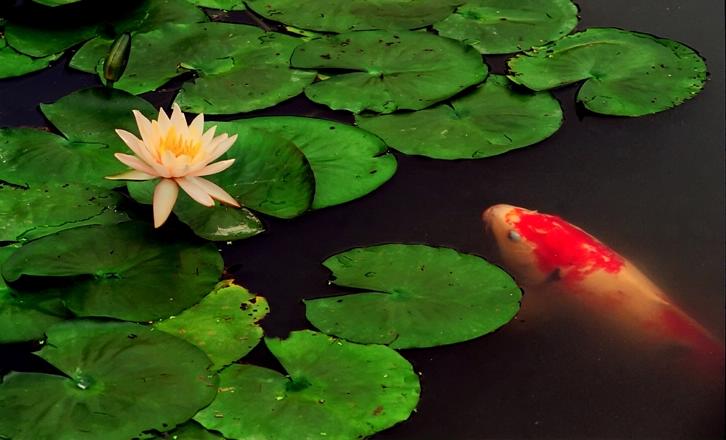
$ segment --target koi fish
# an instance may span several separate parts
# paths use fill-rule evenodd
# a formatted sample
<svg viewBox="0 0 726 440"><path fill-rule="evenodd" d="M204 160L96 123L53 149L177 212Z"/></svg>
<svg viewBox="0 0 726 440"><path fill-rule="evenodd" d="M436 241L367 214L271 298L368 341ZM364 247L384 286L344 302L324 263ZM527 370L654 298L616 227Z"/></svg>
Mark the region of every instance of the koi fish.
<svg viewBox="0 0 726 440"><path fill-rule="evenodd" d="M547 301L559 302L592 312L587 316L597 316L611 329L620 330L627 339L684 347L699 355L698 359L722 371L724 352L723 344L683 311L659 288L629 261L581 229L558 217L500 203L485 210L482 217L488 237L493 240L499 254L500 262L524 290L523 306L527 306L527 293L548 296Z"/></svg>

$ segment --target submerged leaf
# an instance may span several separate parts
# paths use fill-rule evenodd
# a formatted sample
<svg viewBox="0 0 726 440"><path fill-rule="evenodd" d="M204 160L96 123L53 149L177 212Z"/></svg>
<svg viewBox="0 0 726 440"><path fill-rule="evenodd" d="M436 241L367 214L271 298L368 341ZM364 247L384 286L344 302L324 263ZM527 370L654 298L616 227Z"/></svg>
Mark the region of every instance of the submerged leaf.
<svg viewBox="0 0 726 440"><path fill-rule="evenodd" d="M449 104L440 104L434 107L414 112L377 116L358 116L355 121L360 127L381 137L392 147L406 154L425 156L438 159L474 159L492 156L539 142L555 133L563 122L562 110L557 100L548 92L527 92L513 88L511 82L501 75L490 75L485 82L472 92L454 100Z"/></svg>
<svg viewBox="0 0 726 440"><path fill-rule="evenodd" d="M289 378L273 370L250 365L233 365L220 372L220 392L212 403L193 418L207 428L219 431L226 437L234 439L358 439L376 433L408 418L418 402L420 388L418 378L408 361L386 346L353 344L310 331L295 331L285 340L266 338L266 344L288 373Z"/></svg>
<svg viewBox="0 0 726 440"><path fill-rule="evenodd" d="M121 199L121 194L95 187L70 184L48 184L46 185L35 185L30 188L22 188L0 185L0 218L4 219L0 226L0 241L24 241L34 239L66 229L95 224L114 224L129 220L125 213L115 211Z"/></svg>
<svg viewBox="0 0 726 440"><path fill-rule="evenodd" d="M43 290L46 294L53 292L62 297L67 307L78 316L101 316L134 321L147 321L174 315L198 302L215 286L222 272L222 260L216 248L211 244L199 246L171 237L165 237L145 224L130 222L109 226L87 226L63 231L28 243L12 255L2 267L2 276L22 295L36 294L25 285L20 277L46 277Z"/></svg>
<svg viewBox="0 0 726 440"><path fill-rule="evenodd" d="M567 37L509 60L510 79L533 90L546 90L585 80L577 95L577 100L590 110L597 113L624 116L640 116L669 109L696 95L704 85L707 70L703 59L695 52L681 43L644 34L611 28L593 28Z"/></svg>
<svg viewBox="0 0 726 440"><path fill-rule="evenodd" d="M502 54L516 52L539 46L562 37L572 31L577 24L578 7L569 0L519 0L515 3L508 0L468 0L465 4L459 7L454 14L434 26L440 35L462 41L475 47L483 54Z"/></svg>
<svg viewBox="0 0 726 440"><path fill-rule="evenodd" d="M510 321L518 310L521 292L510 276L497 267L476 256L458 253L452 249L413 245L389 244L349 250L328 259L322 264L333 272L333 284L365 290L361 293L309 300L305 300L307 317L314 326L324 332L356 342L386 344L393 348L428 347L466 341L491 332Z"/></svg>
<svg viewBox="0 0 726 440"><path fill-rule="evenodd" d="M386 145L378 138L354 127L328 120L291 116L289 117L273 117L251 118L219 123L218 127L222 132L235 133L242 139L247 138L249 130L260 130L271 133L292 143L301 150L309 162L315 176L315 194L312 208L318 209L347 202L358 198L374 190L391 178L396 171L396 161L392 154L388 153Z"/></svg>
<svg viewBox="0 0 726 440"><path fill-rule="evenodd" d="M367 110L383 113L389 113L397 109L423 109L484 80L487 74L487 68L478 52L458 42L423 32L408 32L366 31L349 33L312 40L299 46L295 51L291 60L292 67L320 69L344 69L352 72L334 75L305 88L306 95L312 100L335 109L349 110L355 113Z"/></svg>
<svg viewBox="0 0 726 440"><path fill-rule="evenodd" d="M23 439L94 440L101 438L109 440L127 440L149 430L164 431L187 420L213 399L216 393L217 378L208 373L209 359L199 349L183 340L153 329L132 323L81 321L72 321L56 325L48 330L48 343L36 354L61 371L64 375L33 373L11 373L4 378L0 388L0 438Z"/></svg>
<svg viewBox="0 0 726 440"><path fill-rule="evenodd" d="M15 343L42 339L47 328L67 318L69 314L58 298L49 298L45 296L37 296L33 295L20 298L14 296L12 289L6 285L4 279L0 276L0 344ZM8 257L18 249L20 245L0 247L0 267L6 261Z"/></svg>
<svg viewBox="0 0 726 440"><path fill-rule="evenodd" d="M340 1L320 0L306 0L303 8L298 0L248 0L247 4L252 10L268 19L305 29L328 32L344 32L358 30L374 30L379 29L400 30L421 28L434 23L448 16L463 0L349 0Z"/></svg>
<svg viewBox="0 0 726 440"><path fill-rule="evenodd" d="M269 313L269 307L264 297L254 295L244 288L229 281L221 283L200 302L176 316L156 323L156 328L186 340L203 350L213 362L212 369L216 371L243 357L258 344L264 333L258 323Z"/></svg>

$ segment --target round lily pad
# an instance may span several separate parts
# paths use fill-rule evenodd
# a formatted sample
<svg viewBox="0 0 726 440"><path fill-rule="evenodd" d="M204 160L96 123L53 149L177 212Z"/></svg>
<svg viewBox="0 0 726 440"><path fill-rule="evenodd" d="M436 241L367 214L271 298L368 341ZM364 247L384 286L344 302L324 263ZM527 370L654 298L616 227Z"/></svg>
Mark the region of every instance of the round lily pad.
<svg viewBox="0 0 726 440"><path fill-rule="evenodd" d="M420 388L418 378L407 361L393 350L385 346L353 344L310 331L296 331L285 340L267 338L265 343L290 376L268 369L250 365L232 365L220 373L220 392L212 403L193 418L207 428L217 430L230 439L321 439L351 440L366 437L391 426L408 418L418 402Z"/></svg>
<svg viewBox="0 0 726 440"><path fill-rule="evenodd" d="M585 80L577 95L577 100L590 110L597 113L624 116L639 116L669 109L696 95L703 88L707 73L705 62L696 52L681 43L644 34L609 28L593 28L569 36L541 48L537 48L509 60L510 78L515 82L534 90L545 90Z"/></svg>
<svg viewBox="0 0 726 440"><path fill-rule="evenodd" d="M453 12L454 8L463 0L340 0L306 0L304 7L297 0L247 0L248 6L257 13L269 19L305 29L329 32L344 32L360 30L374 30L379 29L398 30L422 28L441 20Z"/></svg>
<svg viewBox="0 0 726 440"><path fill-rule="evenodd" d="M438 159L472 159L492 156L539 142L555 133L563 122L562 110L557 100L549 92L530 92L512 87L512 83L502 75L490 75L485 82L472 92L448 103L415 112L376 116L357 116L356 125L379 136L392 147L406 154L425 156Z"/></svg>
<svg viewBox="0 0 726 440"><path fill-rule="evenodd" d="M226 440L221 435L207 430L197 423L193 421L189 421L168 432L156 434L148 438L148 440Z"/></svg>
<svg viewBox="0 0 726 440"><path fill-rule="evenodd" d="M6 39L0 36L0 79L9 78L22 75L44 69L53 61L60 57L63 53L54 54L46 57L36 58L23 54L6 45Z"/></svg>
<svg viewBox="0 0 726 440"><path fill-rule="evenodd" d="M199 303L173 317L154 324L156 328L186 340L203 350L213 362L212 369L216 371L243 357L258 344L264 333L258 322L269 313L269 307L264 297L254 295L241 286L235 285L230 281L223 281Z"/></svg>
<svg viewBox="0 0 726 440"><path fill-rule="evenodd" d="M245 138L250 130L260 130L271 133L292 143L301 150L309 162L315 177L315 193L312 208L318 209L347 202L358 198L374 190L391 178L396 170L396 161L394 156L387 152L387 146L378 138L364 131L348 125L320 119L292 117L273 117L251 118L219 123L218 127L222 132L237 133L241 138Z"/></svg>
<svg viewBox="0 0 726 440"><path fill-rule="evenodd" d="M516 2L505 0L470 0L457 9L455 13L433 26L440 35L462 41L473 46L484 54L503 54L521 51L559 39L572 31L578 23L578 7L569 0L520 0Z"/></svg>
<svg viewBox="0 0 726 440"><path fill-rule="evenodd" d="M98 24L77 24L69 26L64 20L59 20L52 27L46 24L38 25L32 22L20 23L9 21L5 28L5 35L8 45L20 52L35 57L44 57L62 52L71 47L95 36L101 30Z"/></svg>
<svg viewBox="0 0 726 440"><path fill-rule="evenodd" d="M235 48L234 68L219 74L206 75L204 71L200 71L200 77L191 82L185 83L178 95L176 100L183 110L197 113L224 114L247 112L272 106L302 93L304 88L316 78L316 72L293 69L289 68L289 60L295 47L300 44L300 40L286 35L260 32L258 39L247 41L245 45Z"/></svg>
<svg viewBox="0 0 726 440"><path fill-rule="evenodd" d="M166 431L187 420L214 399L218 379L208 373L209 360L204 353L191 344L173 336L136 324L115 322L71 321L56 325L48 330L48 343L36 354L61 371L64 375L33 373L11 373L4 378L0 388L0 437L11 439L95 440L101 438L111 440L127 440L149 430Z"/></svg>
<svg viewBox="0 0 726 440"><path fill-rule="evenodd" d="M303 153L290 142L273 134L259 130L248 130L243 137L241 135L222 159L236 159L235 163L228 169L220 173L205 177L223 188L241 204L246 207L265 214L281 218L293 218L308 210L312 203L314 192L314 180L313 173ZM141 203L150 203L152 191L158 181L153 180L142 182L132 182L127 185L132 196ZM181 209L180 220L191 225L196 214L210 208L191 202L174 209L175 214ZM205 223L203 228L213 228L213 225ZM216 132L222 133L223 129Z"/></svg>
<svg viewBox="0 0 726 440"><path fill-rule="evenodd" d="M51 104L40 104L41 111L52 124L68 139L75 142L98 143L107 145L115 152L131 152L114 130L121 129L135 133L138 129L131 110L138 110L149 118L155 118L158 112L148 101L123 91L97 87L79 90L65 96ZM107 154L112 155L112 151Z"/></svg>
<svg viewBox="0 0 726 440"><path fill-rule="evenodd" d="M191 3L202 7L215 9L228 10L245 10L246 8L243 0L186 0Z"/></svg>
<svg viewBox="0 0 726 440"><path fill-rule="evenodd" d="M47 328L67 318L69 314L58 298L50 298L46 296L40 296L32 295L21 298L15 297L11 289L0 276L0 344L15 343L42 339ZM0 248L0 267L6 261L8 257L18 249L20 245L16 244Z"/></svg>
<svg viewBox="0 0 726 440"><path fill-rule="evenodd" d="M115 209L122 198L120 194L99 188L69 184L48 184L46 185L35 185L31 188L15 187L0 184L0 217L4 219L0 226L0 241L27 241L66 229L93 224L112 224L128 221L128 215Z"/></svg>
<svg viewBox="0 0 726 440"><path fill-rule="evenodd" d="M196 71L201 76L194 85L187 85L179 100L186 110L205 111L209 113L231 113L239 111L248 111L254 107L244 102L249 97L258 104L268 106L297 94L313 78L309 72L282 72L282 65L288 70L289 53L298 41L292 37L264 32L256 27L229 23L198 23L194 24L172 24L160 27L152 31L134 35L128 64L124 75L113 87L137 94L153 90L185 72ZM265 83L255 75L260 73L260 69L270 71L263 74L274 74L277 82L285 78L285 82L274 85ZM206 103L203 99L208 93L210 102ZM234 84L235 89L224 89Z"/></svg>
<svg viewBox="0 0 726 440"><path fill-rule="evenodd" d="M177 236L165 237L145 224L129 222L108 226L88 226L66 230L28 243L12 255L2 267L2 274L7 281L14 282L13 287L21 294L32 295L20 277L47 277L48 290L62 296L67 307L78 316L103 316L134 321L147 321L174 315L195 304L214 288L222 272L222 260L214 245L194 245L180 240ZM55 288L54 282L61 284Z"/></svg>
<svg viewBox="0 0 726 440"><path fill-rule="evenodd" d="M41 130L25 128L0 128L0 148L3 164L0 168L0 180L17 185L30 185L51 183L77 183L83 185L93 185L110 188L122 185L119 181L108 180L103 177L126 171L126 167L113 157L113 150L106 145L71 142L57 135Z"/></svg>
<svg viewBox="0 0 726 440"><path fill-rule="evenodd" d="M305 94L312 100L335 109L349 110L355 113L367 110L383 113L389 113L397 109L417 110L425 108L484 80L488 70L477 51L456 41L423 32L410 32L365 31L354 32L312 40L299 46L294 52L291 61L292 67L319 69L341 69L351 72L333 75L329 78L312 84L305 89Z"/></svg>
<svg viewBox="0 0 726 440"><path fill-rule="evenodd" d="M323 332L361 343L386 344L393 348L428 347L466 341L494 331L511 320L518 310L521 292L510 276L497 267L476 256L459 253L452 249L415 245L389 244L349 250L328 259L322 264L333 272L333 283L339 286L363 289L363 293L322 298L305 301L307 317L312 324Z"/></svg>

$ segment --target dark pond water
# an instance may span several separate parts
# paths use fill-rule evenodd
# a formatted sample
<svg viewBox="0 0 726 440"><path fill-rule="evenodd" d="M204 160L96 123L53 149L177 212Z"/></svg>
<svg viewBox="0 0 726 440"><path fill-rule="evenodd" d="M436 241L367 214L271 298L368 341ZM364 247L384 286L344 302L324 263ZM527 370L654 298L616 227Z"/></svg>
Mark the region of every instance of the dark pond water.
<svg viewBox="0 0 726 440"><path fill-rule="evenodd" d="M632 119L601 117L576 111L573 86L556 92L566 114L566 124L555 136L536 146L486 160L445 162L397 155L400 169L392 181L370 196L348 204L305 215L293 221L267 220L268 234L222 248L229 270L240 283L267 297L273 311L263 324L268 334L284 336L289 330L307 328L301 298L333 294L321 261L331 255L353 247L389 242L424 243L485 255L479 213L493 203L508 203L557 214L584 228L633 261L695 318L724 340L724 3L716 0L614 0L608 1L580 0L582 27L615 26L675 39L697 49L707 60L711 76L704 92L683 106L657 115ZM724 377L708 379L676 365L666 353L651 354L647 347L622 347L604 331L589 327L587 315L556 319L534 316L513 322L496 333L470 342L432 349L402 351L422 377L423 394L418 410L409 421L374 437L378 440L472 440L488 438L663 439L715 439L724 437ZM46 123L35 107L40 102L50 102L78 88L95 84L94 77L65 69L60 62L51 70L14 80L0 81L0 126L37 126ZM258 114L303 114L351 122L346 113L335 113L299 98ZM0 347L0 370L40 368L28 353L32 346ZM249 361L275 367L273 358L260 346L252 353ZM169 104L173 90L147 95L156 104ZM502 58L487 59L495 72L502 72Z"/></svg>

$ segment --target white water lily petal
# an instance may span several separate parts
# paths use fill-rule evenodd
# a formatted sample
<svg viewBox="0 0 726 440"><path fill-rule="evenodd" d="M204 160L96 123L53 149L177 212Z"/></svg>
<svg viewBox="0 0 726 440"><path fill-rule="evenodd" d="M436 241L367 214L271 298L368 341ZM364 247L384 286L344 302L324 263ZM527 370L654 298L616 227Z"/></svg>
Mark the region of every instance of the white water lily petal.
<svg viewBox="0 0 726 440"><path fill-rule="evenodd" d="M153 161L153 157L142 141L130 132L120 129L115 129L117 134L132 151L136 155L147 163Z"/></svg>
<svg viewBox="0 0 726 440"><path fill-rule="evenodd" d="M162 107L160 110L159 116L157 121L159 126L159 130L161 134L167 133L172 124L168 116Z"/></svg>
<svg viewBox="0 0 726 440"><path fill-rule="evenodd" d="M130 170L125 172L111 176L107 176L104 178L111 180L136 180L140 181L156 179L158 176L150 174L145 173L141 171L135 170Z"/></svg>
<svg viewBox="0 0 726 440"><path fill-rule="evenodd" d="M220 187L212 182L206 179L199 177L187 176L186 179L193 181L196 185L200 186L203 190L213 198L223 203L236 207L240 207L240 204L230 195Z"/></svg>
<svg viewBox="0 0 726 440"><path fill-rule="evenodd" d="M153 198L153 205L154 227L157 228L161 226L168 218L177 199L179 187L175 181L171 179L161 179L159 183L156 185Z"/></svg>
<svg viewBox="0 0 726 440"><path fill-rule="evenodd" d="M189 126L190 136L201 139L203 134L204 116L203 114L199 114L194 118L192 122Z"/></svg>
<svg viewBox="0 0 726 440"><path fill-rule="evenodd" d="M156 171L145 162L140 159L136 156L126 154L122 153L115 153L114 155L119 161L128 166L136 170L152 175L157 174Z"/></svg>
<svg viewBox="0 0 726 440"><path fill-rule="evenodd" d="M190 172L189 175L197 177L206 176L220 172L225 170L230 167L234 163L236 159L230 159L218 162L208 165L198 171Z"/></svg>
<svg viewBox="0 0 726 440"><path fill-rule="evenodd" d="M173 110L170 119L172 125L180 136L189 137L189 129L187 125L185 117L178 104L174 103L172 106Z"/></svg>
<svg viewBox="0 0 726 440"><path fill-rule="evenodd" d="M214 206L214 201L210 195L201 187L197 185L194 181L190 180L188 176L183 178L174 179L177 183L192 199L205 206L210 207Z"/></svg>
<svg viewBox="0 0 726 440"><path fill-rule="evenodd" d="M149 151L150 155L153 156L147 147L150 145L154 145L158 144L160 140L158 130L154 130L152 127L152 122L147 119L141 112L137 110L133 110L132 112L134 116L143 142L143 146Z"/></svg>
<svg viewBox="0 0 726 440"><path fill-rule="evenodd" d="M235 134L216 145L214 149L206 159L208 163L215 160L227 152L231 147L237 139L237 135Z"/></svg>

